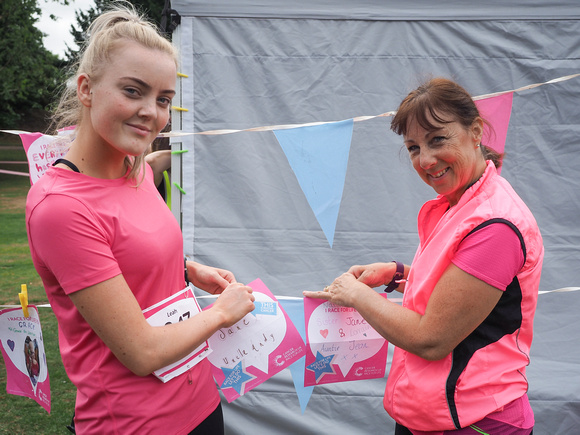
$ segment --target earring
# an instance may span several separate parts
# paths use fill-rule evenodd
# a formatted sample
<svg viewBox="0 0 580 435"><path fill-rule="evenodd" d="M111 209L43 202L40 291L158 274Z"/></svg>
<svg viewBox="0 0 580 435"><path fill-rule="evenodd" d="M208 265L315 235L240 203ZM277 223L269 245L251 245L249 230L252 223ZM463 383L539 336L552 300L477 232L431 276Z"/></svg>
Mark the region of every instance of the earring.
<svg viewBox="0 0 580 435"><path fill-rule="evenodd" d="M479 148L481 145L481 143L480 143L476 145L475 148Z"/></svg>

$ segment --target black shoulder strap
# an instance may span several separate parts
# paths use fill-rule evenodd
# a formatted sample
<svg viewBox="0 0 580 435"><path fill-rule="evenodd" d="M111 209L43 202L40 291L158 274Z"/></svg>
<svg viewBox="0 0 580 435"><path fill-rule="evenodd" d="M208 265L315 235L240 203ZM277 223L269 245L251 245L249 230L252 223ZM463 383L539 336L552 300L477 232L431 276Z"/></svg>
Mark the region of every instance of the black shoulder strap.
<svg viewBox="0 0 580 435"><path fill-rule="evenodd" d="M60 163L61 163L67 166L74 171L78 173L80 173L80 172L77 166L68 160L67 160L63 158L59 158L53 163L53 167L54 166Z"/></svg>

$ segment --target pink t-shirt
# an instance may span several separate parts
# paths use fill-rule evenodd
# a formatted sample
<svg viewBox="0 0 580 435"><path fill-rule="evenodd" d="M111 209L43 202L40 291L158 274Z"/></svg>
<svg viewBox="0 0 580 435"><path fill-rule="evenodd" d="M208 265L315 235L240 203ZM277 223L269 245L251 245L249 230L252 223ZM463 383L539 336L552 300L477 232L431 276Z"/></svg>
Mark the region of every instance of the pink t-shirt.
<svg viewBox="0 0 580 435"><path fill-rule="evenodd" d="M467 236L461 243L452 261L457 267L494 287L504 291L514 278L523 265L524 260L521 242L514 230L504 223L493 223L482 228Z"/></svg>
<svg viewBox="0 0 580 435"><path fill-rule="evenodd" d="M152 376L138 377L122 365L82 317L67 295L122 274L143 310L184 288L182 235L178 224L154 186L151 169L147 166L146 178L138 187L124 178L110 180L98 179L53 166L32 187L27 198L26 217L30 248L34 264L43 281L49 301L58 320L60 351L68 376L77 388L75 424L78 433L91 434L139 432L144 433L187 433L204 420L217 406L220 399L206 359L186 373L165 383Z"/></svg>

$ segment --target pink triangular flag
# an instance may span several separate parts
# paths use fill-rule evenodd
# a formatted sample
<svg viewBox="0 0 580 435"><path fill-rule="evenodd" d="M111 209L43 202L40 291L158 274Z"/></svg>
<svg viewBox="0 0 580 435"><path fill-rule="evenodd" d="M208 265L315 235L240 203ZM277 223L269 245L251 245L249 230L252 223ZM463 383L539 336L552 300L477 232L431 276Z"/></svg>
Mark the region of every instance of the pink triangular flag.
<svg viewBox="0 0 580 435"><path fill-rule="evenodd" d="M509 92L501 95L475 101L475 103L479 110L482 117L488 121L493 127L493 131L491 133L488 128L484 128L484 135L482 143L500 153L504 153L505 145L512 107L513 93Z"/></svg>

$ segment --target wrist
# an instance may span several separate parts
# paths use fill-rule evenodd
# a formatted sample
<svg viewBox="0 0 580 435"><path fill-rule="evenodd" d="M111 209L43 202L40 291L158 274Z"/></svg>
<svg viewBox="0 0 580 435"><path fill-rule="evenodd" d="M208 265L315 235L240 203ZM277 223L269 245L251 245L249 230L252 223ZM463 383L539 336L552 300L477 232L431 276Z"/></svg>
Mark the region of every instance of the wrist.
<svg viewBox="0 0 580 435"><path fill-rule="evenodd" d="M400 281L404 279L404 264L400 262L396 261L391 261L396 264L396 268L392 278L390 282L386 285L384 292L389 293L398 288L399 284L399 280Z"/></svg>
<svg viewBox="0 0 580 435"><path fill-rule="evenodd" d="M218 329L226 328L232 325L233 323L229 313L221 307L217 300L207 311L212 313L213 317L218 325Z"/></svg>
<svg viewBox="0 0 580 435"><path fill-rule="evenodd" d="M187 269L187 258L184 257L184 278L187 286L188 284L189 286L190 282Z"/></svg>

